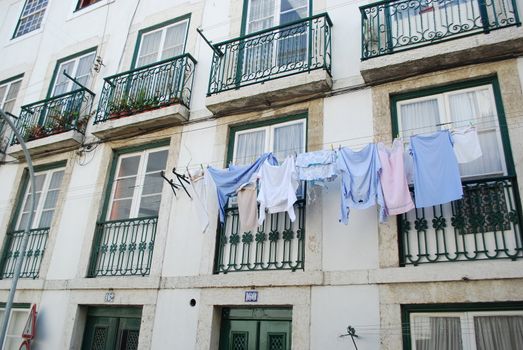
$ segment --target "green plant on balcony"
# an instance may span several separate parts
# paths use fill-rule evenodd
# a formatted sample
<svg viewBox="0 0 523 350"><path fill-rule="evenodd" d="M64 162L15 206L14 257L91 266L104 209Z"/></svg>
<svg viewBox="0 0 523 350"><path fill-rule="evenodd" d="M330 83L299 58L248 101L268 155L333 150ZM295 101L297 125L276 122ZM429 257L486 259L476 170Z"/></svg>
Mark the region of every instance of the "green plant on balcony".
<svg viewBox="0 0 523 350"><path fill-rule="evenodd" d="M32 125L28 125L24 127L24 141L29 141L39 139L48 136L48 134L47 130L44 126L36 124Z"/></svg>
<svg viewBox="0 0 523 350"><path fill-rule="evenodd" d="M111 118L115 118L123 116L128 115L131 109L131 102L130 104L128 95L125 95L118 100L117 100L109 102L108 109L110 112L110 116Z"/></svg>

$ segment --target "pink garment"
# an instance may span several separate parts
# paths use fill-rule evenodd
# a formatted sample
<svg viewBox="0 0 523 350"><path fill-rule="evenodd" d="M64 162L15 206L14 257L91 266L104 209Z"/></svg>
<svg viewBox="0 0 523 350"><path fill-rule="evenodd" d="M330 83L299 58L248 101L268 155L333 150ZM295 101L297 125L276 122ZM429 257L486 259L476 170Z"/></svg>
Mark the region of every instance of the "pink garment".
<svg viewBox="0 0 523 350"><path fill-rule="evenodd" d="M391 149L387 149L383 143L378 143L378 152L382 168L381 175L381 184L388 215L396 215L408 212L415 207L407 183L404 165L404 153L402 141L395 138Z"/></svg>

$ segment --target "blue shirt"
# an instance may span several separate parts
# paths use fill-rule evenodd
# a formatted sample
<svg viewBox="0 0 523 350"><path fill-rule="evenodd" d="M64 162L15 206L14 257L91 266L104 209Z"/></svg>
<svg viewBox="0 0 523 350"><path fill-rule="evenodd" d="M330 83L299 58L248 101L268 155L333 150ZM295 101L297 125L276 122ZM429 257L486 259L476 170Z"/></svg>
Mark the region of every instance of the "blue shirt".
<svg viewBox="0 0 523 350"><path fill-rule="evenodd" d="M386 212L380 180L381 166L376 145L370 144L361 150L356 152L345 147L338 151L337 165L342 178L341 187L341 202L340 221L346 225L348 222L348 216L351 208L366 209L378 203L380 206L380 222L386 221Z"/></svg>
<svg viewBox="0 0 523 350"><path fill-rule="evenodd" d="M415 202L417 208L421 208L433 206L450 202L454 200L462 199L463 194L462 185L457 160L453 148L450 133L447 131L441 131L428 135L422 135L412 136L410 143L413 159Z"/></svg>
<svg viewBox="0 0 523 350"><path fill-rule="evenodd" d="M245 184L250 182L253 176L259 169L266 159L272 165L277 165L277 161L272 153L266 153L261 156L251 165L239 166L231 166L227 169L219 169L208 166L208 170L215 183L217 190L220 220L223 224L225 216L225 209L227 205L229 197L235 195L238 188Z"/></svg>

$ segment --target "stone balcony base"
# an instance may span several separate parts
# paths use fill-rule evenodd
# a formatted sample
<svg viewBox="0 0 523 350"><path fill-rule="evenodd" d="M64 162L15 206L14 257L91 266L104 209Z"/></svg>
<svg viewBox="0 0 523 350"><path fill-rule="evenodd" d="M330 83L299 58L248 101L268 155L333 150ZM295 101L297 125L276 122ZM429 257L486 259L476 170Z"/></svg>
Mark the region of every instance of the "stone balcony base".
<svg viewBox="0 0 523 350"><path fill-rule="evenodd" d="M72 150L80 147L84 139L84 135L76 130L72 130L65 132L45 137L27 142L27 148L32 158L42 157L50 154ZM18 144L16 144L8 147L6 153L11 156L19 159L24 158L22 147Z"/></svg>
<svg viewBox="0 0 523 350"><path fill-rule="evenodd" d="M189 116L189 110L184 106L180 104L169 106L128 116L124 116L117 119L112 119L96 124L91 127L90 132L102 140L108 140L134 136L146 132L157 130L164 128L180 125L188 120Z"/></svg>
<svg viewBox="0 0 523 350"><path fill-rule="evenodd" d="M326 70L320 69L309 72L306 72L263 82L243 87L214 94L206 98L206 107L216 116L221 116L265 109L269 107L279 107L321 96L332 88L332 79Z"/></svg>

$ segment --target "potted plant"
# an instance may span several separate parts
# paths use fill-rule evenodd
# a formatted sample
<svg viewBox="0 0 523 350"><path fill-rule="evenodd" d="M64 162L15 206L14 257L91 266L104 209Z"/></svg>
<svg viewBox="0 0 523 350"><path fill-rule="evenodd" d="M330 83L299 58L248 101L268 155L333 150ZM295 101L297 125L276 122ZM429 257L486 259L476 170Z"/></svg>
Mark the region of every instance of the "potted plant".
<svg viewBox="0 0 523 350"><path fill-rule="evenodd" d="M47 136L47 131L45 127L41 125L36 124L34 125L30 125L25 127L24 133L25 135L24 140L27 141L35 140Z"/></svg>

